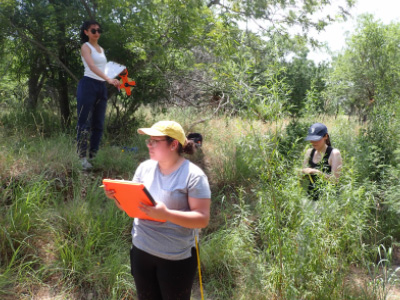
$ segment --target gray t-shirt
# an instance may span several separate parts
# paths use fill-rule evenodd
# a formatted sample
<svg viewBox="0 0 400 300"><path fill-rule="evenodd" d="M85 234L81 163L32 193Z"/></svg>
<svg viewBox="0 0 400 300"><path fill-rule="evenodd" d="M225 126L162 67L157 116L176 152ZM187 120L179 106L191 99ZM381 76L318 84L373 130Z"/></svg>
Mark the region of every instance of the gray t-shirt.
<svg viewBox="0 0 400 300"><path fill-rule="evenodd" d="M211 198L211 193L207 177L199 167L187 160L186 159L177 170L168 175L163 175L160 171L158 162L153 160L147 160L139 165L135 173L133 180L135 182L143 183L153 197L156 202L163 202L170 209L184 211L190 211L188 197L207 199ZM152 255L166 259L173 260L179 260L191 257L191 248L195 246L194 235L196 230L187 228L168 222L159 222L134 218L132 233L132 243L138 248Z"/></svg>

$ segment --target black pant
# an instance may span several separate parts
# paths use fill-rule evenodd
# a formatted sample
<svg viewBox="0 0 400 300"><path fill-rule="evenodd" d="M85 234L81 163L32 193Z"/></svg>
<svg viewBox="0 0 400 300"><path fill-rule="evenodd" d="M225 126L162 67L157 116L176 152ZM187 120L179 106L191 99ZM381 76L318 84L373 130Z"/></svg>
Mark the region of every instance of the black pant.
<svg viewBox="0 0 400 300"><path fill-rule="evenodd" d="M87 142L90 133L90 143L89 156L93 157L99 149L100 142L103 132L104 122L107 104L107 88L105 82L90 78L84 76L79 82L77 92L77 114L78 118L77 127L77 152L81 158L86 157L87 153Z"/></svg>
<svg viewBox="0 0 400 300"><path fill-rule="evenodd" d="M159 258L132 246L130 253L131 265L131 272L134 278L137 292L139 300L190 300L191 290L196 272L197 264L196 249L192 247L192 257L185 259L176 261Z"/></svg>

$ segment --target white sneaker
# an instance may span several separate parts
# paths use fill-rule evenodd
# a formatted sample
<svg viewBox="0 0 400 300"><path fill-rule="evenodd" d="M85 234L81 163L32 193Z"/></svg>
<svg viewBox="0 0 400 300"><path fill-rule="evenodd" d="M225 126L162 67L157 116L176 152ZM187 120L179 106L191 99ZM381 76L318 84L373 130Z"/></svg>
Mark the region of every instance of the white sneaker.
<svg viewBox="0 0 400 300"><path fill-rule="evenodd" d="M90 162L89 163L86 157L85 157L80 160L81 162L81 163L83 170L88 170L94 167L92 165Z"/></svg>

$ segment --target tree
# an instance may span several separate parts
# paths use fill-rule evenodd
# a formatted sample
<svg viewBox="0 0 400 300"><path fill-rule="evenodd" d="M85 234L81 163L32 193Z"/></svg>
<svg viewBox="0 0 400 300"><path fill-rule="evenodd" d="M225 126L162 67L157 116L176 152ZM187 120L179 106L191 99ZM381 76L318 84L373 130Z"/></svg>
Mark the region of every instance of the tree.
<svg viewBox="0 0 400 300"><path fill-rule="evenodd" d="M311 28L315 28L319 31L324 29L324 27L338 19L346 19L349 14L348 10L354 5L355 0L345 0L340 3L330 0L315 1L311 0L296 1L286 0L228 0L224 1L216 0L212 0L207 3L209 7L221 8L221 11L228 12L233 18L244 21L253 21L265 35L272 36L279 34L283 36L287 36L289 28L295 26L299 26L302 30L302 34L298 35L307 38L306 32ZM331 8L327 14L322 10L327 7ZM334 3L338 10L334 10L332 6Z"/></svg>
<svg viewBox="0 0 400 300"><path fill-rule="evenodd" d="M128 122L136 108L143 102L151 102L159 100L166 96L166 87L169 81L167 73L187 68L187 62L192 60L192 54L188 51L200 43L203 30L211 15L200 1L120 1L113 3L106 1L90 1L30 0L22 2L11 0L0 4L1 27L4 38L8 38L16 48L20 47L22 51L14 52L18 63L13 65L13 72L21 78L27 78L30 93L26 103L29 108L36 109L39 95L44 87L55 91L63 125L68 126L70 118L69 103L74 98L71 90L75 90L77 78L81 77L82 69L79 54L79 28L83 20L94 17L100 22L105 30L100 44L106 49L107 58L124 64L138 83L133 98L129 99L123 96L116 97L122 102L124 109L117 126Z"/></svg>
<svg viewBox="0 0 400 300"><path fill-rule="evenodd" d="M223 58L215 68L214 77L219 89L229 96L235 110L252 109L259 112L261 107L265 106L276 107L266 99L275 99L272 103L280 103L281 110L288 110L292 114L298 114L304 106L309 89L313 88L313 96L319 93L318 97L322 96L322 91L325 87L325 83L320 76L325 66L315 66L313 62L306 59L307 53L305 46L306 42L316 45L317 43L308 37L307 33L310 28L321 30L328 24L336 20L330 15L320 15L320 19L315 17L315 13L331 5L333 1L274 1L268 0L246 1L230 0L226 1L210 1L208 6L212 8L222 21L222 28L216 36L219 40L227 40L231 43L224 43L224 51L215 51L216 55ZM259 30L256 34L248 31L236 33L232 28L237 28L238 22L250 22L258 26ZM349 8L353 5L353 1L346 1L347 8L339 7L341 18L346 18ZM271 98L270 89L258 88L264 86L271 86L271 82L275 82L273 91L281 91ZM292 52L300 54L289 63L285 62L285 57ZM294 37L290 35L289 30L293 27L301 28L300 33ZM230 86L236 95L228 94L227 90ZM324 106L324 99L320 99L318 107ZM275 79L271 81L271 73L278 75ZM262 113L262 119L265 119L266 114ZM282 80L284 76L287 80Z"/></svg>
<svg viewBox="0 0 400 300"><path fill-rule="evenodd" d="M392 103L397 99L400 92L400 73L398 72L400 65L400 54L398 50L398 46L400 42L400 24L393 23L385 26L381 21L374 20L373 15L364 15L360 17L356 31L348 40L346 50L335 59L333 65L334 71L329 79L330 83L329 96L347 112L351 114L357 113L363 120L375 105L381 106Z"/></svg>
<svg viewBox="0 0 400 300"><path fill-rule="evenodd" d="M308 50L300 52L297 56L293 57L291 61L285 63L285 75L288 85L291 89L288 105L289 105L288 109L291 114L296 115L300 112L304 105L306 99L307 93L311 86L311 82L316 72L316 67L313 61L307 59Z"/></svg>
<svg viewBox="0 0 400 300"><path fill-rule="evenodd" d="M118 128L131 122L133 113L141 103L151 103L159 101L185 101L188 93L181 93L176 87L192 82L200 83L194 88L204 89L205 93L197 93L194 89L191 95L204 95L194 99L207 101L229 97L232 106L240 110L255 102L248 97L242 101L232 94L238 91L235 81L243 82L242 87L251 86L250 93L263 91L258 99L258 112L269 96L271 81L282 82L280 78L275 78L270 69L280 72L280 60L291 48L296 41L289 43L288 28L295 25L302 26L305 34L310 27L322 29L324 25L333 20L329 15L316 20L312 15L320 8L330 5L331 1L316 1L306 0L302 2L265 0L249 1L228 0L224 2L219 1L177 0L123 0L115 2L104 0L74 0L70 1L52 0L5 0L0 3L0 39L5 39L12 44L11 49L15 50L12 69L13 74L29 85L29 96L25 103L32 109L36 109L41 95L50 95L59 108L63 126L67 127L71 119L70 105L74 98L77 81L82 75L82 66L80 61L78 29L84 19L95 18L101 24L104 30L101 41L109 60L114 60L127 66L130 74L138 83L131 99L116 93L116 89L110 90L110 98L117 113L112 125ZM237 22L250 19L265 22L263 36L240 30ZM286 88L281 86L282 99L286 99ZM198 63L201 56L210 58L203 63ZM274 14L278 10L282 17L277 18ZM352 5L352 0L345 0L348 5ZM342 14L346 16L346 11L342 9Z"/></svg>
<svg viewBox="0 0 400 300"><path fill-rule="evenodd" d="M54 89L61 117L61 122L64 128L70 124L70 115L68 85L69 80L76 80L73 65L75 53L74 41L70 39L71 24L77 23L76 3L72 1L69 6L62 1L55 0L51 1L30 0L28 1L10 1L1 7L1 16L4 32L13 43L13 48L19 50L14 52L16 60L12 67L12 71L21 79L27 78L29 94L25 104L28 109L35 110L38 104L39 95L45 86L48 89Z"/></svg>

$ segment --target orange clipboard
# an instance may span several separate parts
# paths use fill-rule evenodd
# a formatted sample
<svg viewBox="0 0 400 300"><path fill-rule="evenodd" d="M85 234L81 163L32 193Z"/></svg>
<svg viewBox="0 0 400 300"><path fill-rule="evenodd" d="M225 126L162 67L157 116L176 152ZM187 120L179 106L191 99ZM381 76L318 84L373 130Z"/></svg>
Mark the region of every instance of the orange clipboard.
<svg viewBox="0 0 400 300"><path fill-rule="evenodd" d="M141 202L153 206L156 204L153 198L146 188L143 184L130 181L121 180L103 179L104 190L114 190L115 193L114 196L120 205L122 209L126 212L129 217L150 220L160 222L165 222L165 220L160 220L152 218L148 216L143 212L139 208Z"/></svg>

